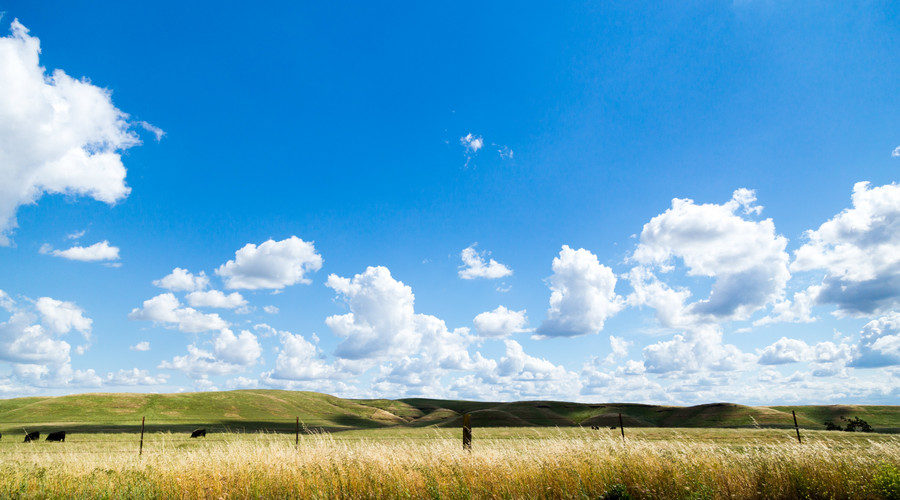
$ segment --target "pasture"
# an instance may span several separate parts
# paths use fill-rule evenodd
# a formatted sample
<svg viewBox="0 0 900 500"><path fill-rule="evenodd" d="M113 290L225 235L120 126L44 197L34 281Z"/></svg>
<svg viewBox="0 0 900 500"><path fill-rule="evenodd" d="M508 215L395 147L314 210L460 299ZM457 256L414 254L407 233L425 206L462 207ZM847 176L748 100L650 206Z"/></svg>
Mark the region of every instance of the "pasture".
<svg viewBox="0 0 900 500"><path fill-rule="evenodd" d="M681 499L722 498L900 498L900 410L891 406L836 406L752 407L723 403L684 407L614 403L592 404L547 401L483 402L424 399L384 400L349 400L318 393L268 390L247 390L209 393L153 394L93 394L0 400L0 498L448 498L614 498ZM824 431L824 420L842 423L859 416L875 426L877 433ZM471 414L474 438L471 451L463 450L461 422L465 413ZM65 442L47 442L47 435L66 430ZM795 410L804 442L798 444L792 420ZM40 441L23 443L26 432L40 432ZM616 428L620 415L625 426L626 440ZM192 430L207 429L205 437L190 438ZM140 437L145 416L143 445Z"/></svg>
<svg viewBox="0 0 900 500"><path fill-rule="evenodd" d="M626 439L612 429L525 427L475 428L472 452L462 450L460 429L394 427L326 433L313 431L296 436L285 433L211 431L206 438L191 439L188 432L152 432L145 435L142 454L138 455L139 435L131 432L68 434L65 443L46 442L24 443L5 429L0 447L0 498L592 498L900 498L900 435L803 431L803 444L798 444L792 429L730 429L652 428L626 429Z"/></svg>

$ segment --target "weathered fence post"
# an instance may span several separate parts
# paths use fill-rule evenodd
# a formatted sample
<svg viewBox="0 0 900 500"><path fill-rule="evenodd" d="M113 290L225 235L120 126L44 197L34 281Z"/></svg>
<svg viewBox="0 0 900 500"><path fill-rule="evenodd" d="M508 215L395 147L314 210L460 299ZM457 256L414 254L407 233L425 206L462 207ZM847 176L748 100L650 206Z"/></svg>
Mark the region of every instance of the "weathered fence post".
<svg viewBox="0 0 900 500"><path fill-rule="evenodd" d="M295 441L295 446L299 446L299 429L300 431L299 417L296 417Z"/></svg>
<svg viewBox="0 0 900 500"><path fill-rule="evenodd" d="M795 427L798 443L802 444L799 428L797 421L796 415L794 410L792 410L792 413L794 421Z"/></svg>
<svg viewBox="0 0 900 500"><path fill-rule="evenodd" d="M145 416L142 417L141 436L140 441L139 456L142 456L142 452L144 436L145 420Z"/></svg>
<svg viewBox="0 0 900 500"><path fill-rule="evenodd" d="M621 431L623 442L625 441L625 435L623 422L622 415L620 412L618 415L619 419L619 423Z"/></svg>
<svg viewBox="0 0 900 500"><path fill-rule="evenodd" d="M463 448L469 451L471 450L472 434L470 414L466 413L463 417Z"/></svg>

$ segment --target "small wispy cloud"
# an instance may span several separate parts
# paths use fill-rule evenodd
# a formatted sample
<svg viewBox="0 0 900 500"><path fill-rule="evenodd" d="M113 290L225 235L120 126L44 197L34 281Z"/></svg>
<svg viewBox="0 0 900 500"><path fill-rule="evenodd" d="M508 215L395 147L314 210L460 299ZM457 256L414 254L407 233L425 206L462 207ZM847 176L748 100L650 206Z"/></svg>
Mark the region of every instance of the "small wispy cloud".
<svg viewBox="0 0 900 500"><path fill-rule="evenodd" d="M469 133L465 136L460 138L460 143L465 147L468 152L475 153L483 147L484 143L482 137L471 134L473 133Z"/></svg>
<svg viewBox="0 0 900 500"><path fill-rule="evenodd" d="M156 139L158 143L164 135L165 137L165 132L160 128L153 125L145 121L141 121L136 123L145 130L154 134Z"/></svg>
<svg viewBox="0 0 900 500"><path fill-rule="evenodd" d="M484 149L486 144L483 137L472 133L469 133L459 139L460 144L464 149L464 153L466 157L466 161L465 166L467 167L480 150ZM491 142L489 149L494 148L499 156L503 160L512 160L514 156L513 150L505 145Z"/></svg>
<svg viewBox="0 0 900 500"><path fill-rule="evenodd" d="M897 146L892 152L892 157L896 157L894 158L900 157L900 146Z"/></svg>
<svg viewBox="0 0 900 500"><path fill-rule="evenodd" d="M460 138L460 143L464 148L466 159L465 165L467 168L470 162L479 150L483 148L484 144L483 137L469 133L468 134Z"/></svg>

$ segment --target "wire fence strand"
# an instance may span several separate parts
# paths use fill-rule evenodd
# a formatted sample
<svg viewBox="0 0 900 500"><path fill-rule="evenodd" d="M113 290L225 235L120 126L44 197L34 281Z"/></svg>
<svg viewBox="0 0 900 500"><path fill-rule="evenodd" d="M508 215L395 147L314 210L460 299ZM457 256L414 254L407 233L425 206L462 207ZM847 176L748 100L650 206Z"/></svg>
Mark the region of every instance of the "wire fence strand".
<svg viewBox="0 0 900 500"><path fill-rule="evenodd" d="M292 442L311 432L305 424L303 430L295 429L295 420L287 421L260 422L266 427L256 430L247 430L247 426L214 424L205 426L192 420L166 420L159 422L137 422L133 425L119 422L61 422L54 424L28 424L18 423L6 428L0 438L0 454L7 456L32 456L65 454L88 455L132 454L136 455L176 453L182 451L198 451L210 446L235 442L241 435L275 441L288 440ZM66 432L62 442L47 441L46 436L57 431ZM39 438L31 441L25 441L25 436L36 429L40 433ZM204 435L192 436L194 430L204 430ZM152 430L144 431L145 426Z"/></svg>

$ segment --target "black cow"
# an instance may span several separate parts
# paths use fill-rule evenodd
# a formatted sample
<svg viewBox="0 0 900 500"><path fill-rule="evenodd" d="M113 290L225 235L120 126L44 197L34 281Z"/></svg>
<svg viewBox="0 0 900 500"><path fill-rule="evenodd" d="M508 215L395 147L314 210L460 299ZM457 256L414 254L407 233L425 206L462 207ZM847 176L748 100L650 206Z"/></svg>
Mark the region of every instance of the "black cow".
<svg viewBox="0 0 900 500"><path fill-rule="evenodd" d="M47 441L65 442L66 431L58 431L56 432L52 432L47 435L46 440Z"/></svg>
<svg viewBox="0 0 900 500"><path fill-rule="evenodd" d="M193 438L202 437L206 437L206 429L197 429L192 432L190 437Z"/></svg>
<svg viewBox="0 0 900 500"><path fill-rule="evenodd" d="M39 431L32 431L34 432L27 433L25 437L24 442L27 442L38 441L40 437L40 435Z"/></svg>

